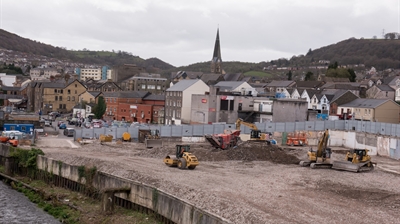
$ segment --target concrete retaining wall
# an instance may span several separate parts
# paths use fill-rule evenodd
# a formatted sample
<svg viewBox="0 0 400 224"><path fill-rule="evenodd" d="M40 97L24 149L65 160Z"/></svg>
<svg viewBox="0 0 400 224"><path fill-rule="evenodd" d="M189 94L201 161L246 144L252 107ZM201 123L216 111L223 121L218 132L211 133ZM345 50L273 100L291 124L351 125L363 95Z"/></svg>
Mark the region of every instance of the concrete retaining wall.
<svg viewBox="0 0 400 224"><path fill-rule="evenodd" d="M217 224L230 223L229 221L221 217L219 217L204 211L185 201L156 188L135 181L113 176L109 174L98 171L93 180L92 186L101 191L110 188L121 188L126 187L130 188L130 193L116 193L115 196L129 201L152 210L170 220L176 223L189 224ZM40 169L76 182L83 183L86 181L84 177L79 181L79 177L78 166L69 165L44 156L39 156L37 160L38 168Z"/></svg>

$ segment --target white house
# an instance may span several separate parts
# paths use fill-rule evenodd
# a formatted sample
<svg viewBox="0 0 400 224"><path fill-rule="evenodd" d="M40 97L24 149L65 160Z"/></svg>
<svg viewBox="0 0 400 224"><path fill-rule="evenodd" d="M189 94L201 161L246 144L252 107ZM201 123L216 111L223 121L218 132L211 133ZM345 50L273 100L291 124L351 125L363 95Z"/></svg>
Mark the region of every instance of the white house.
<svg viewBox="0 0 400 224"><path fill-rule="evenodd" d="M204 94L210 91L209 86L199 79L193 80L182 80L166 90L165 109L165 124L169 125L176 124L174 125L186 124L190 124L191 115L192 99L192 95L197 94Z"/></svg>

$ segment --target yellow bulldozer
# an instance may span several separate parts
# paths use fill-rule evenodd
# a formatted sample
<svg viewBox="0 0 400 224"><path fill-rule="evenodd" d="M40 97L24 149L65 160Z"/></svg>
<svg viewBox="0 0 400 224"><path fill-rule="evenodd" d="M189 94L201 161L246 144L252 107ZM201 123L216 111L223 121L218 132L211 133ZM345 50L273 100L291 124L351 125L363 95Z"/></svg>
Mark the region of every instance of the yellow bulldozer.
<svg viewBox="0 0 400 224"><path fill-rule="evenodd" d="M186 169L186 168L191 170L195 169L198 164L199 166L199 161L195 155L189 152L190 150L190 145L178 145L180 144L176 145L176 155L167 155L164 159L163 161L167 166L172 167L177 167L180 169Z"/></svg>
<svg viewBox="0 0 400 224"><path fill-rule="evenodd" d="M346 155L345 160L341 161L333 161L333 165L332 167L333 169L350 171L353 172L361 172L370 171L374 169L374 165L376 165L376 163L371 161L371 157L368 154L369 149L354 149L349 151Z"/></svg>

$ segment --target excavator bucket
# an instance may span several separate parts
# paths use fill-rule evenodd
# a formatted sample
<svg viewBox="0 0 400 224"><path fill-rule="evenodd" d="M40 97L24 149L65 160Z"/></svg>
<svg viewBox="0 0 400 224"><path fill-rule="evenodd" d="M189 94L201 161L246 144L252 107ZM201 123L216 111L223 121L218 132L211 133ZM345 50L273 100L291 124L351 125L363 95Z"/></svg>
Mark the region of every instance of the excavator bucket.
<svg viewBox="0 0 400 224"><path fill-rule="evenodd" d="M163 145L162 139L145 139L145 144L146 148L160 147L164 146Z"/></svg>

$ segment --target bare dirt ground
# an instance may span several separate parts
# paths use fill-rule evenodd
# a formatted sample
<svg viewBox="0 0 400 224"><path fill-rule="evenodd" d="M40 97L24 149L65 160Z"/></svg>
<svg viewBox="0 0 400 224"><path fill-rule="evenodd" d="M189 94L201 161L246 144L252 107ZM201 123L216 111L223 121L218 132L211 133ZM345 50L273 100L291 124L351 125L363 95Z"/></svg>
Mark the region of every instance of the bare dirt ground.
<svg viewBox="0 0 400 224"><path fill-rule="evenodd" d="M47 156L74 165L96 166L98 170L122 177L146 183L185 200L209 212L216 214L229 220L233 223L386 223L398 223L400 219L400 179L398 175L384 172L378 169L365 173L355 173L325 169L312 169L298 166L301 157L305 157L307 148L289 149L255 143L246 142L234 149L223 151L214 149L207 143L191 144L191 152L198 157L200 164L195 170L180 170L176 168L167 167L161 160L168 154L174 154L175 143L171 144L165 143L163 148L146 149L142 143L124 143L120 145L113 143L101 144L97 142L76 148L71 148L71 144L62 139L50 138L40 140L36 147L41 148ZM344 154L336 154L333 158L343 159Z"/></svg>

